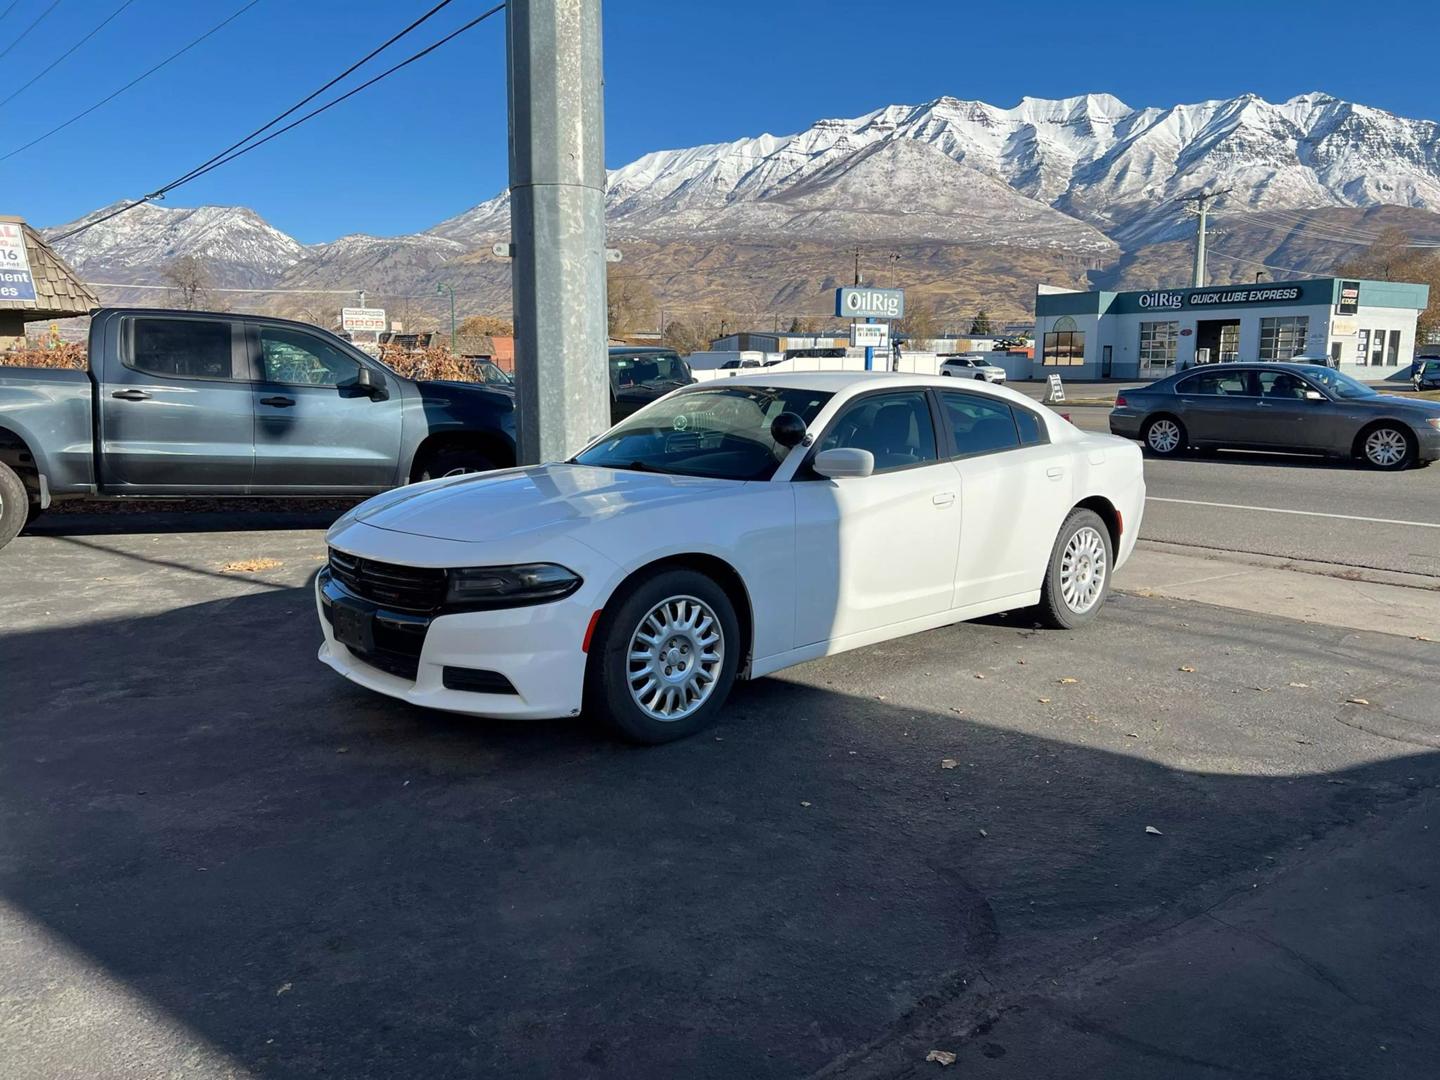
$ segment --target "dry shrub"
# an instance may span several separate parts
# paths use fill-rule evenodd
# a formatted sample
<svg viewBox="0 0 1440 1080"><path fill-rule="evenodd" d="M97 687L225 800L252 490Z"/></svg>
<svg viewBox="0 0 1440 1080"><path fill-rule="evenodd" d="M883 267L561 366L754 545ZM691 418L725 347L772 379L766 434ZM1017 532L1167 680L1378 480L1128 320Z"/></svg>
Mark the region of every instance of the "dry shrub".
<svg viewBox="0 0 1440 1080"><path fill-rule="evenodd" d="M441 347L432 347L424 350L408 351L397 348L385 348L380 359L400 375L417 380L446 380L472 382L480 381L475 366L469 359L451 354L448 349Z"/></svg>
<svg viewBox="0 0 1440 1080"><path fill-rule="evenodd" d="M88 365L88 351L85 343L75 342L62 343L54 348L28 348L11 350L0 354L0 366L9 366L72 369L85 370Z"/></svg>

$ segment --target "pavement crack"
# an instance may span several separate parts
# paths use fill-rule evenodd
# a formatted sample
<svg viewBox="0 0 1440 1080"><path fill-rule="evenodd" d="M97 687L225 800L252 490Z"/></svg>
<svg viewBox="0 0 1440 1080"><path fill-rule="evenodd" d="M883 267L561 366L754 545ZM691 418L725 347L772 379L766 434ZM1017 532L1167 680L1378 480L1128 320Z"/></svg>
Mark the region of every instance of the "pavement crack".
<svg viewBox="0 0 1440 1080"><path fill-rule="evenodd" d="M1281 942L1252 927L1243 927L1222 918L1212 912L1205 912L1207 918L1224 927L1268 945L1291 959L1321 983L1329 987L1355 1005L1365 1008L1374 1008L1371 1004L1358 998L1349 991L1337 976L1296 949Z"/></svg>

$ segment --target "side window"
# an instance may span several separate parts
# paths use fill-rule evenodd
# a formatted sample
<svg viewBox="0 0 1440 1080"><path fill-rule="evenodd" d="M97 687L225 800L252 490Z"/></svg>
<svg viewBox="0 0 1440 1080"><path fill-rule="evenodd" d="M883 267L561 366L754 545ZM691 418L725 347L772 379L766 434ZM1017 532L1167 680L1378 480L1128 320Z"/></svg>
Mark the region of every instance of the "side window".
<svg viewBox="0 0 1440 1080"><path fill-rule="evenodd" d="M1021 444L1016 423L1009 405L1003 401L993 400L977 395L945 391L940 395L953 436L952 453L956 456L968 456L1018 448Z"/></svg>
<svg viewBox="0 0 1440 1080"><path fill-rule="evenodd" d="M1246 372L1208 372L1193 376L1183 381L1177 388L1177 392L1184 395L1221 396L1253 396L1249 387Z"/></svg>
<svg viewBox="0 0 1440 1080"><path fill-rule="evenodd" d="M132 319L129 366L139 371L159 376L204 379L232 379L232 324L227 321L151 318Z"/></svg>
<svg viewBox="0 0 1440 1080"><path fill-rule="evenodd" d="M1313 389L1303 379L1289 372L1283 371L1262 371L1257 374L1261 396L1268 398L1303 399L1307 390Z"/></svg>
<svg viewBox="0 0 1440 1080"><path fill-rule="evenodd" d="M876 473L938 461L934 429L926 396L923 390L870 395L848 407L817 445L816 452L839 448L868 449L874 456Z"/></svg>
<svg viewBox="0 0 1440 1080"><path fill-rule="evenodd" d="M1021 445L1027 446L1049 443L1048 429L1040 416L1030 409L1012 406L1012 411L1020 437Z"/></svg>
<svg viewBox="0 0 1440 1080"><path fill-rule="evenodd" d="M359 365L357 361L324 340L301 331L262 325L259 329L262 375L262 381L294 385L335 386L353 382L358 375Z"/></svg>

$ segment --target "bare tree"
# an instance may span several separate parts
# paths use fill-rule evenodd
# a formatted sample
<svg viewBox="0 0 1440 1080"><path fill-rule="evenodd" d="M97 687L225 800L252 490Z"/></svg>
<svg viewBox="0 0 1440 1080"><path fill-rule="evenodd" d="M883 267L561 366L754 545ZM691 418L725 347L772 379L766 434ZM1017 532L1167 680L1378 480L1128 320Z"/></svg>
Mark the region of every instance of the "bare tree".
<svg viewBox="0 0 1440 1080"><path fill-rule="evenodd" d="M1425 340L1430 333L1440 330L1440 258L1433 251L1412 246L1411 237L1402 229L1391 226L1382 230L1372 244L1358 255L1338 265L1332 272L1339 277L1428 284L1430 291L1430 305L1418 316L1417 342Z"/></svg>
<svg viewBox="0 0 1440 1080"><path fill-rule="evenodd" d="M209 306L209 299L212 280L209 272L203 261L192 255L182 255L171 261L162 272L162 278L171 291L171 297L176 307L193 310Z"/></svg>
<svg viewBox="0 0 1440 1080"><path fill-rule="evenodd" d="M622 264L607 264L607 309L609 334L613 337L622 337L641 329L650 330L654 325L657 309L656 297L649 284Z"/></svg>
<svg viewBox="0 0 1440 1080"><path fill-rule="evenodd" d="M896 332L904 335L914 343L927 342L939 335L940 325L934 306L928 301L917 297L912 300L907 300L905 315L895 323Z"/></svg>

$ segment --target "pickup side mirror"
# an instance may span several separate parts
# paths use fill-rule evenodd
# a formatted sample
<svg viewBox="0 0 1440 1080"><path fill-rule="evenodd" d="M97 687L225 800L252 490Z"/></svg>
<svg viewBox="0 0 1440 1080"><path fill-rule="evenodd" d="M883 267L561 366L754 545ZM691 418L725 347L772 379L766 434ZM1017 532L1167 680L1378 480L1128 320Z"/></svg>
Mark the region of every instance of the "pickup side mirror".
<svg viewBox="0 0 1440 1080"><path fill-rule="evenodd" d="M837 448L820 452L815 457L812 464L814 471L823 477L834 480L850 478L860 478L872 475L875 463L874 456L870 451L857 448Z"/></svg>
<svg viewBox="0 0 1440 1080"><path fill-rule="evenodd" d="M1314 389L1310 389L1305 392L1305 400L1315 402L1322 402L1328 400L1324 394Z"/></svg>
<svg viewBox="0 0 1440 1080"><path fill-rule="evenodd" d="M388 390L384 384L383 380L377 378L374 372L368 367L360 365L353 385L374 400L386 400L389 396Z"/></svg>

